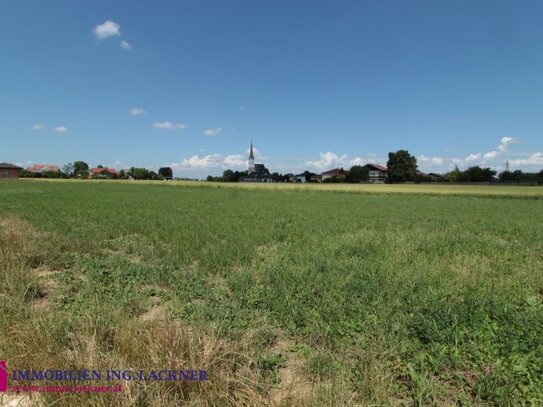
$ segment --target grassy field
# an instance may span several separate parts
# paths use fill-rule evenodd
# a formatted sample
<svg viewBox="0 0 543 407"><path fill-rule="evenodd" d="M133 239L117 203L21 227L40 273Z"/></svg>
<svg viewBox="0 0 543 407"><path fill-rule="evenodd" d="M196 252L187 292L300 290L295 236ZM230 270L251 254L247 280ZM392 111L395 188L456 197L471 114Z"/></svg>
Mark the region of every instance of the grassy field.
<svg viewBox="0 0 543 407"><path fill-rule="evenodd" d="M511 186L497 184L493 185L455 184L348 184L320 183L274 183L270 184L260 183L232 183L197 181L142 181L108 180L107 182L124 184L134 184L139 185L143 184L158 185L204 187L262 190L299 191L333 191L354 193L403 194L448 195L458 196L530 198L543 199L543 188L531 186ZM105 182L101 180L88 180L44 179L37 182L67 182L71 183L78 182ZM24 179L23 182L36 182L30 179Z"/></svg>
<svg viewBox="0 0 543 407"><path fill-rule="evenodd" d="M254 186L203 183L77 182L20 181L0 183L0 359L7 359L9 368L118 369L207 369L208 382L124 382L121 394L44 394L31 400L48 405L194 405L308 405L543 405L543 188L535 187L380 185L278 185Z"/></svg>

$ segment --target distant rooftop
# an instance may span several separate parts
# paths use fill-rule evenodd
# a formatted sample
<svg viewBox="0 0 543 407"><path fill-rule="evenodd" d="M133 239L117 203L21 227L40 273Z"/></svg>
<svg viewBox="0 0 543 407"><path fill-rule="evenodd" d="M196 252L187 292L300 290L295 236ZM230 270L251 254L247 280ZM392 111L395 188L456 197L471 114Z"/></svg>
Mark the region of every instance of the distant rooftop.
<svg viewBox="0 0 543 407"><path fill-rule="evenodd" d="M0 163L0 169L22 169L21 167L8 163Z"/></svg>

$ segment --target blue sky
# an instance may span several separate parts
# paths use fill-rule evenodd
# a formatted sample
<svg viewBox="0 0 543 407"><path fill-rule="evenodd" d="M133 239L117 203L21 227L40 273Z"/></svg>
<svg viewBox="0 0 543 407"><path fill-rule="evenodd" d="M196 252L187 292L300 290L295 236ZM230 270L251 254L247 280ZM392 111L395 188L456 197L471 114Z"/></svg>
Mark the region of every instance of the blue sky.
<svg viewBox="0 0 543 407"><path fill-rule="evenodd" d="M453 166L488 165L500 169L508 159L512 168L535 170L543 169L543 1L386 0L326 1L223 1L41 1L3 0L0 4L0 162L60 164L77 160L119 168L173 166L177 175L195 177L221 173L224 168L246 169L246 152L252 139L257 149L257 160L280 172L317 171L366 162L386 163L387 152L406 148L417 157L422 170L443 171Z"/></svg>

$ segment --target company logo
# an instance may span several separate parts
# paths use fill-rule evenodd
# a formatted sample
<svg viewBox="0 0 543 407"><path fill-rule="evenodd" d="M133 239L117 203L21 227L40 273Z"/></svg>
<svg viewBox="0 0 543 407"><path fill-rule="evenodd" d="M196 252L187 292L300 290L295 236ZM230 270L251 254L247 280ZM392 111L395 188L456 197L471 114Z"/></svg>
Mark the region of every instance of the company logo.
<svg viewBox="0 0 543 407"><path fill-rule="evenodd" d="M25 369L21 370L13 369L10 374L7 369L7 364L5 360L0 360L0 393L5 392L77 392L115 393L122 391L121 381L143 381L147 382L170 381L208 381L207 370L150 370L146 369L130 370L109 369L105 370L92 370L88 369L78 370L67 370L53 369L43 370ZM52 385L46 382L70 382L66 384L58 384ZM87 385L78 385L81 381L96 383ZM8 375L13 385L8 387ZM117 382L117 385L110 385L111 382ZM35 384L36 381L41 383Z"/></svg>
<svg viewBox="0 0 543 407"><path fill-rule="evenodd" d="M5 360L0 360L0 392L6 392L8 388L8 373L6 369L7 369L6 362Z"/></svg>

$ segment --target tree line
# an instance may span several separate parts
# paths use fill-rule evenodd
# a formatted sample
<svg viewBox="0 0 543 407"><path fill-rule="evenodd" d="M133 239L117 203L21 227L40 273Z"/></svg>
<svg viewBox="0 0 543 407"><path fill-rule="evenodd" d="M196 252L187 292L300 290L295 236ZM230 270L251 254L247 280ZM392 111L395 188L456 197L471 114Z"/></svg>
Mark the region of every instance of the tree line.
<svg viewBox="0 0 543 407"><path fill-rule="evenodd" d="M472 166L462 171L457 166L451 171L441 174L425 174L418 171L417 159L406 150L400 150L388 153L386 183L393 183L412 182L416 183L425 182L435 182L437 178L442 182L520 182L543 183L543 170L537 173L529 173L518 170L512 172L504 171L500 173L488 167ZM369 170L364 166L356 165L347 170L341 169L338 174L324 180L323 183L359 183L369 181ZM241 177L247 175L247 171L233 171L227 168L221 176L208 176L207 181L224 182L239 182ZM290 182L289 176L276 173L272 173L272 179L276 182ZM316 174L305 170L302 174L307 182L319 182L311 178Z"/></svg>
<svg viewBox="0 0 543 407"><path fill-rule="evenodd" d="M75 162L65 164L60 171L46 171L38 173L32 173L25 169L21 170L20 176L23 178L74 178L78 179L91 178L127 179L148 180L158 180L173 179L173 170L169 167L162 167L156 172L140 167L132 167L126 170L122 169L116 173L98 174L92 174L89 165L83 161L75 161ZM101 164L95 168L104 168Z"/></svg>
<svg viewBox="0 0 543 407"><path fill-rule="evenodd" d="M92 174L88 164L82 160L64 165L60 171L47 171L36 174L22 169L20 176L28 178L101 178L147 180L164 180L173 179L173 171L171 167L161 167L157 172L140 167L134 167L111 174ZM537 173L530 173L519 170L498 172L488 167L472 166L462 171L457 167L439 176L442 182L489 182L518 183L525 182L543 184L543 170ZM388 154L386 183L416 182L423 182L436 181L435 177L431 177L418 171L417 159L406 150L399 150ZM341 169L338 174L322 181L326 183L360 183L369 181L369 170L365 166L355 165L347 170ZM242 177L248 175L247 171L236 171L228 169L223 172L222 176L208 176L206 181L223 182L239 182ZM290 182L289 174L281 174L276 172L269 174L274 182ZM318 174L305 170L302 174L306 182L318 182L312 177ZM104 168L101 164L96 168Z"/></svg>

